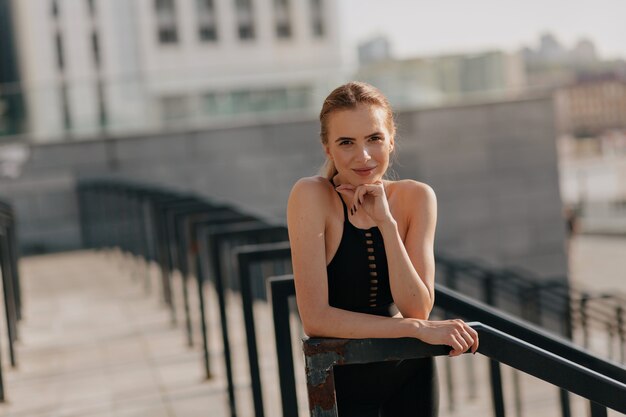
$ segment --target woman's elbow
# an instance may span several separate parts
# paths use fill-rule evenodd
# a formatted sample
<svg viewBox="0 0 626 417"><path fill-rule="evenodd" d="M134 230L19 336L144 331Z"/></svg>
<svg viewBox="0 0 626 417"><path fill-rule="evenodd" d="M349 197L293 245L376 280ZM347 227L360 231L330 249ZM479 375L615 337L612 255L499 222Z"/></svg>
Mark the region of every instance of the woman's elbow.
<svg viewBox="0 0 626 417"><path fill-rule="evenodd" d="M426 303L428 304L419 306L413 305L403 308L397 307L404 318L410 318L424 320L428 320L432 310L434 306L430 303Z"/></svg>
<svg viewBox="0 0 626 417"><path fill-rule="evenodd" d="M321 312L312 312L301 312L300 314L302 325L303 330L305 334L309 337L322 337L325 335L324 326L325 321Z"/></svg>
<svg viewBox="0 0 626 417"><path fill-rule="evenodd" d="M314 320L306 321L302 321L303 330L306 336L310 338L323 337L327 336L325 329L323 328L322 321Z"/></svg>

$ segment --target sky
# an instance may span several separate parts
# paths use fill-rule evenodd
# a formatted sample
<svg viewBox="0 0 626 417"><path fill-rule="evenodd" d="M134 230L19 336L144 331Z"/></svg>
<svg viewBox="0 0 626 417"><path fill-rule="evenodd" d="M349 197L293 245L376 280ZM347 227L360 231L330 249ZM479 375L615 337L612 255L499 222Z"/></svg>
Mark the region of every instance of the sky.
<svg viewBox="0 0 626 417"><path fill-rule="evenodd" d="M626 58L626 0L408 0L340 0L340 28L344 41L352 45L376 35L385 35L391 42L394 57L403 57L495 49L514 51L525 45L535 47L542 32L551 32L566 47L572 47L578 39L585 37L593 41L600 56L605 59Z"/></svg>

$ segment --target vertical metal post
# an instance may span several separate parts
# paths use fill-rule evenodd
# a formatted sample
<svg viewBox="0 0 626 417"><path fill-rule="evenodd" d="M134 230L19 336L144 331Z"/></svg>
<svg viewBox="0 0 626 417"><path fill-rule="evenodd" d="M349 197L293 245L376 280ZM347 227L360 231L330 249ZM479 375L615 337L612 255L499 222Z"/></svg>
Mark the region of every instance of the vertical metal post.
<svg viewBox="0 0 626 417"><path fill-rule="evenodd" d="M234 385L230 346L226 313L225 289L224 282L224 278L222 274L222 260L220 256L220 248L215 238L211 238L208 245L211 256L213 271L213 276L215 284L215 288L218 298L224 352L224 356L226 369L226 374L228 386L228 394L231 413L231 417L237 417L234 389Z"/></svg>
<svg viewBox="0 0 626 417"><path fill-rule="evenodd" d="M588 325L587 306L589 299L589 294L583 293L581 298L579 302L580 302L580 309L581 325L583 332L583 347L587 349L589 348L589 338Z"/></svg>
<svg viewBox="0 0 626 417"><path fill-rule="evenodd" d="M3 355L0 355L0 402L5 402L4 384L3 379L2 363L1 356ZM1 351L1 342L0 344L0 353Z"/></svg>
<svg viewBox="0 0 626 417"><path fill-rule="evenodd" d="M204 258L200 256L196 256L196 275L198 291L198 297L200 312L200 317L203 347L203 361L205 369L205 376L208 380L212 377L210 367L208 337L208 332L206 320L204 289L204 276L206 275L208 266L203 263ZM203 242L199 242L199 250L207 254L206 246Z"/></svg>
<svg viewBox="0 0 626 417"><path fill-rule="evenodd" d="M493 408L495 417L505 417L505 411L503 391L502 385L501 368L499 362L491 359L489 361L492 399ZM493 273L489 272L484 276L483 285L483 295L487 304L495 306L494 287L493 289L494 281Z"/></svg>
<svg viewBox="0 0 626 417"><path fill-rule="evenodd" d="M298 409L296 392L295 387L296 386L294 372L291 333L289 322L290 313L289 306L289 297L295 295L295 286L293 280L293 276L282 276L269 279L270 285L272 309L275 331L275 339L278 361L281 398L283 412L283 416L298 416Z"/></svg>
<svg viewBox="0 0 626 417"><path fill-rule="evenodd" d="M570 401L569 392L563 388L559 388L559 394L561 409L561 416L564 417L570 417L571 415Z"/></svg>
<svg viewBox="0 0 626 417"><path fill-rule="evenodd" d="M501 370L499 362L491 359L489 360L490 374L490 378L492 394L492 401L494 413L494 417L505 417L505 410L503 392L502 385Z"/></svg>
<svg viewBox="0 0 626 417"><path fill-rule="evenodd" d="M618 338L619 350L619 359L620 363L625 363L626 336L624 326L624 309L620 304L616 308L616 322Z"/></svg>
<svg viewBox="0 0 626 417"><path fill-rule="evenodd" d="M250 276L250 270L251 262L246 254L239 253L238 258L239 272L242 303L246 334L250 373L255 414L255 417L264 417L264 411L263 400L262 395L260 373L258 363L258 351L256 341L256 334L254 325L253 306L253 298L251 293Z"/></svg>
<svg viewBox="0 0 626 417"><path fill-rule="evenodd" d="M188 283L191 278L190 270L189 266L193 264L197 255L197 248L194 248L189 240L190 238L188 231L188 222L189 216L187 216L181 223L183 229L179 236L180 253L181 267L183 303L185 318L185 322L186 342L189 347L193 347L193 335L189 299L189 294Z"/></svg>
<svg viewBox="0 0 626 417"><path fill-rule="evenodd" d="M446 377L446 383L448 402L448 409L450 412L454 412L456 407L455 394L454 379L452 367L452 361L445 361L444 366ZM448 263L446 265L446 282L449 288L456 289L458 276L458 264ZM443 312L446 319L450 317L447 312Z"/></svg>
<svg viewBox="0 0 626 417"><path fill-rule="evenodd" d="M19 251L18 243L16 233L16 227L17 221L14 213L13 212L11 222L7 230L9 242L9 256L11 267L13 282L13 288L15 296L16 317L19 322L22 318L22 303L21 288L18 265Z"/></svg>
<svg viewBox="0 0 626 417"><path fill-rule="evenodd" d="M16 328L17 330L14 297L14 292L12 286L12 281L10 267L10 262L7 251L8 247L8 237L5 230L0 230L0 265L2 276L2 280L7 328L10 362L12 367L17 367L17 362L13 344L17 340Z"/></svg>
<svg viewBox="0 0 626 417"><path fill-rule="evenodd" d="M606 407L592 401L589 401L590 405L590 416L593 417L607 417L607 412Z"/></svg>

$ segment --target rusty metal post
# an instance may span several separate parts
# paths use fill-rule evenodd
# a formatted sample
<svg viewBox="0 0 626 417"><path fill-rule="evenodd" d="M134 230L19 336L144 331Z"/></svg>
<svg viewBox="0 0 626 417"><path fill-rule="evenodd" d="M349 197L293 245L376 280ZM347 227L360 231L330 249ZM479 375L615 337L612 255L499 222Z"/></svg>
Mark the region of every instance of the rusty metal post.
<svg viewBox="0 0 626 417"><path fill-rule="evenodd" d="M335 388L333 367L344 362L343 351L348 340L342 339L337 339L331 341L304 343L303 348L305 356L307 387L309 407L311 417L338 417L337 401ZM332 343L332 349L328 349ZM324 348L320 349L323 344Z"/></svg>

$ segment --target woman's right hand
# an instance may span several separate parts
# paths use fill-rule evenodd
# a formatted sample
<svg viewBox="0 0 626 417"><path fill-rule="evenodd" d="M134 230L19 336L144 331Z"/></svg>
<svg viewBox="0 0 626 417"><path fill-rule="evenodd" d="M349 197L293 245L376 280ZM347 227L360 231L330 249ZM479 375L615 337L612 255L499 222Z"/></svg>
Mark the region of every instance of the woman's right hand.
<svg viewBox="0 0 626 417"><path fill-rule="evenodd" d="M466 323L464 321L457 319L437 321L415 319L417 331L416 337L421 340L429 344L451 346L450 356L458 356L470 349L472 353L475 353L479 346L478 333Z"/></svg>

